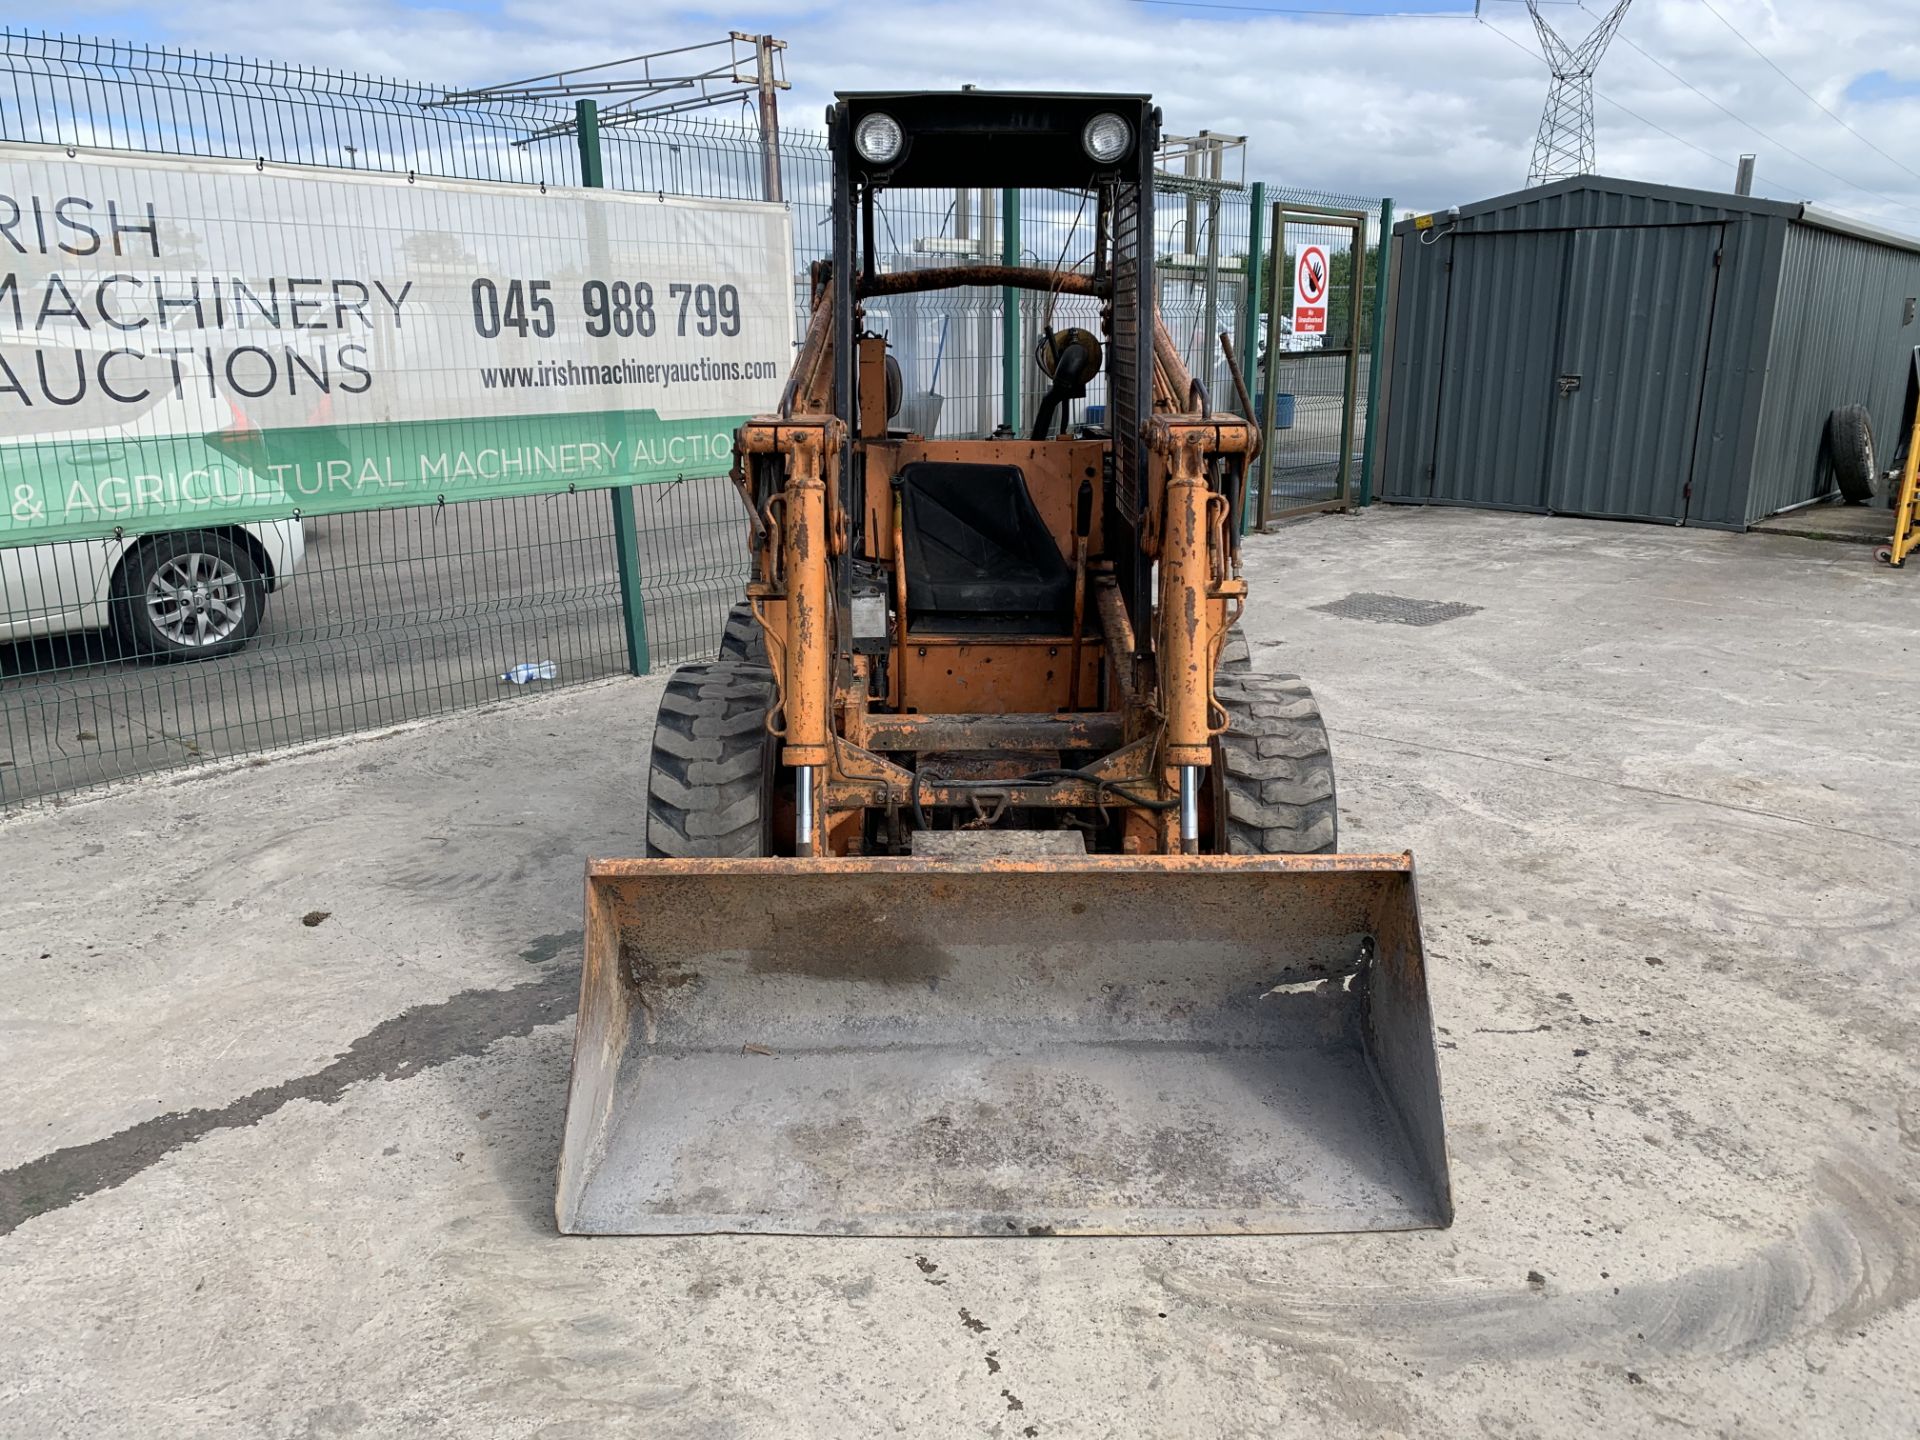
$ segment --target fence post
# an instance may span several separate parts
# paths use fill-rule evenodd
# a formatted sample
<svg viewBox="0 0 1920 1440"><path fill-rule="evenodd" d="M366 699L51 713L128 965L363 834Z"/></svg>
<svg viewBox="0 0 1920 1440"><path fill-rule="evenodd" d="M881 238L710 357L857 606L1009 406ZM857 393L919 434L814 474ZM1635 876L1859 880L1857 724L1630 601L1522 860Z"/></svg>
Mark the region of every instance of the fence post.
<svg viewBox="0 0 1920 1440"><path fill-rule="evenodd" d="M1003 402L1004 423L1016 437L1021 431L1021 335L1020 292L1016 287L1006 286L1002 294ZM1020 262L1021 221L1020 191L1009 188L1002 191L1002 264L1016 267Z"/></svg>
<svg viewBox="0 0 1920 1440"><path fill-rule="evenodd" d="M622 617L631 674L644 677L651 668L641 583L641 567L633 486L618 484L609 490ZM597 103L591 98L576 100L576 127L583 187L604 188L604 178Z"/></svg>
<svg viewBox="0 0 1920 1440"><path fill-rule="evenodd" d="M1261 424L1264 409L1258 393L1261 373L1258 357L1259 318L1264 301L1262 290L1262 269L1264 233L1265 184L1257 181L1251 185L1247 248L1238 359L1241 374L1257 392L1249 396L1254 412L1246 418L1257 427ZM1248 533L1252 507L1250 492L1243 500L1241 508L1241 534ZM1249 492L1258 479L1258 464L1248 466L1247 485ZM1269 436L1261 435L1262 450L1268 444Z"/></svg>
<svg viewBox="0 0 1920 1440"><path fill-rule="evenodd" d="M1285 286L1291 278L1286 256L1286 201L1274 201L1271 212L1271 242L1274 262L1268 267L1266 307L1269 318L1268 343L1256 392L1263 445L1258 460L1258 497L1254 528L1264 534L1267 528L1275 474L1274 443L1277 431L1279 324L1283 308Z"/></svg>
<svg viewBox="0 0 1920 1440"><path fill-rule="evenodd" d="M1394 205L1393 198L1382 200L1374 292L1374 306L1367 400L1367 419L1359 503L1363 507L1371 505L1373 498L1373 479L1379 430L1378 419L1384 412L1381 393L1382 372L1390 282L1389 254Z"/></svg>

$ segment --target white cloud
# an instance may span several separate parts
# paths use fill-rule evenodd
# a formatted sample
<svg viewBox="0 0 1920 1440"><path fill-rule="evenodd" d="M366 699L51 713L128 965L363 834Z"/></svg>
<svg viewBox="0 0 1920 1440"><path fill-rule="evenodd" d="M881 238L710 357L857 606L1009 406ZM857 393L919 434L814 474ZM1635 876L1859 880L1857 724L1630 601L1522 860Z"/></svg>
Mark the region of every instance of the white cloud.
<svg viewBox="0 0 1920 1440"><path fill-rule="evenodd" d="M1433 207L1501 194L1522 184L1548 79L1540 60L1472 21L1264 17L1096 0L954 0L950 3L757 3L740 11L663 8L640 0L507 0L491 10L405 8L382 0L315 0L269 8L247 0L184 0L162 12L135 5L91 10L102 31L133 21L157 38L193 47L462 84L482 83L765 27L787 40L792 91L782 101L789 123L814 126L833 89L982 87L1144 90L1157 95L1173 130L1208 128L1249 134L1252 175L1274 182L1396 197L1406 206ZM1920 232L1920 112L1912 84L1873 87L1883 100L1848 99L1849 86L1875 71L1920 82L1920 34L1885 0L1842 0L1778 7L1769 0L1712 0L1713 5L1799 82L1898 161L1883 157L1835 123L1737 39L1700 0L1638 0L1621 34L1770 138L1732 119L1624 43L1616 42L1599 75L1600 92L1696 147L1690 148L1602 102L1598 109L1599 168L1605 173L1728 189L1738 154L1758 153L1760 193L1819 203ZM1492 24L1532 52L1533 38L1521 4L1489 0ZM1557 4L1548 13L1572 33L1594 24L1593 10ZM41 0L45 13L22 20L71 30L74 10Z"/></svg>

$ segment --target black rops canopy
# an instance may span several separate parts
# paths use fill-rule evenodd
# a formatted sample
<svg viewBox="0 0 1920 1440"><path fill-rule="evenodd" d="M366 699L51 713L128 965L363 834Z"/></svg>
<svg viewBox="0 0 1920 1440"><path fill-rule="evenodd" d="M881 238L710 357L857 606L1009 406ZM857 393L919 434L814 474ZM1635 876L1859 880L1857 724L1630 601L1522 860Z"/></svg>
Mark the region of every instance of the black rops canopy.
<svg viewBox="0 0 1920 1440"><path fill-rule="evenodd" d="M945 92L845 93L838 95L837 120L847 138L849 161L855 183L891 187L1089 188L1102 179L1138 176L1142 142L1151 146L1157 139L1158 117L1148 96L1080 93L1041 94L976 91ZM906 137L901 156L889 166L874 166L861 157L851 141L860 120L878 110L898 121ZM1117 113L1129 126L1132 143L1115 161L1102 165L1083 149L1082 133L1088 122L1101 113Z"/></svg>

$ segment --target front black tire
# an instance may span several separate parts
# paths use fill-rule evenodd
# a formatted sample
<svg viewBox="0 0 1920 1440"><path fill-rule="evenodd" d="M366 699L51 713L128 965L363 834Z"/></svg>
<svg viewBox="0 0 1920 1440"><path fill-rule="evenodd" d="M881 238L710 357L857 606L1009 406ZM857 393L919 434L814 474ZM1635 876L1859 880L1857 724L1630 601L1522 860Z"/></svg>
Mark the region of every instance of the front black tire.
<svg viewBox="0 0 1920 1440"><path fill-rule="evenodd" d="M1870 415L1865 405L1851 404L1834 409L1828 417L1824 439L1826 454L1842 496L1848 504L1864 505L1875 496L1878 478L1874 442Z"/></svg>
<svg viewBox="0 0 1920 1440"><path fill-rule="evenodd" d="M1244 632L1236 625L1227 631L1219 652L1216 665L1216 675L1245 674L1253 671L1253 661L1250 643Z"/></svg>
<svg viewBox="0 0 1920 1440"><path fill-rule="evenodd" d="M112 626L123 653L159 661L212 659L240 650L257 634L263 619L267 589L264 576L251 551L225 534L207 531L177 531L146 537L125 554L116 577L112 603Z"/></svg>
<svg viewBox="0 0 1920 1440"><path fill-rule="evenodd" d="M1215 680L1216 696L1231 718L1231 728L1215 741L1216 802L1224 811L1226 851L1233 854L1312 854L1338 851L1337 795L1330 746L1322 718L1308 686L1296 676L1231 671L1223 664Z"/></svg>
<svg viewBox="0 0 1920 1440"><path fill-rule="evenodd" d="M773 854L775 742L766 729L766 718L777 696L771 671L733 659L679 665L662 695L654 734L648 788L646 855L651 858L753 858Z"/></svg>

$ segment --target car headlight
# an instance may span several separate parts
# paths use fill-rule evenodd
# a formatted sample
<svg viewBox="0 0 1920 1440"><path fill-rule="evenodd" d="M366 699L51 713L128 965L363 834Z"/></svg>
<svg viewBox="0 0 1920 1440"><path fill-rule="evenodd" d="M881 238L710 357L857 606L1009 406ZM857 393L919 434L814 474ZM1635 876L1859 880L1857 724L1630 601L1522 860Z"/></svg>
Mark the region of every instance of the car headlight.
<svg viewBox="0 0 1920 1440"><path fill-rule="evenodd" d="M1083 129L1083 147L1088 155L1097 162L1107 164L1118 160L1126 151L1131 141L1131 131L1127 122L1117 114L1103 113L1092 118Z"/></svg>
<svg viewBox="0 0 1920 1440"><path fill-rule="evenodd" d="M857 125L854 136L855 149L867 162L878 165L888 164L899 158L904 144L904 133L898 122L885 112L873 112L864 117Z"/></svg>

